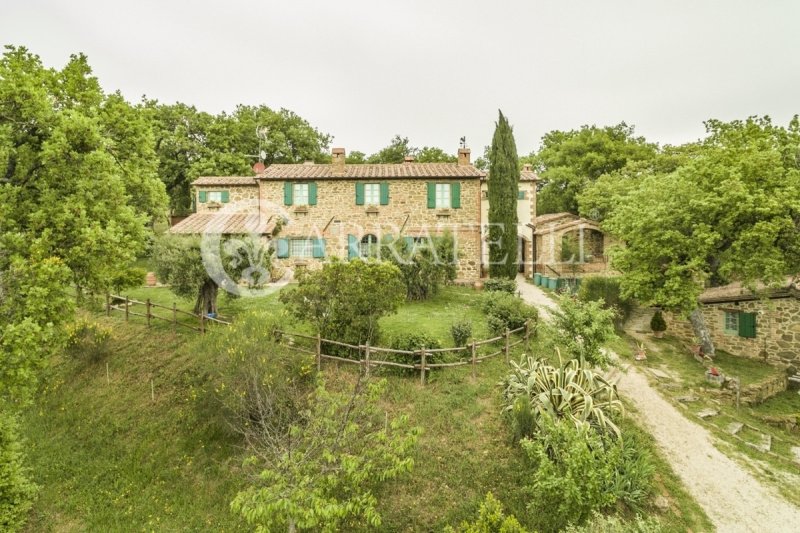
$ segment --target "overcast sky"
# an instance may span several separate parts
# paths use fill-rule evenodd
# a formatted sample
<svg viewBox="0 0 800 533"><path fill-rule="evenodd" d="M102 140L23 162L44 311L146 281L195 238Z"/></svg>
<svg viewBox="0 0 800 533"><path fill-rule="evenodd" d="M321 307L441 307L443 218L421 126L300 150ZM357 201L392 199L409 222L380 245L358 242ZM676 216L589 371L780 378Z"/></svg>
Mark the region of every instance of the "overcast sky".
<svg viewBox="0 0 800 533"><path fill-rule="evenodd" d="M706 118L729 120L764 113L783 125L800 109L800 3L796 0L529 1L419 0L257 1L81 0L0 0L0 43L28 46L46 65L61 68L71 53L84 52L106 91L120 90L131 101L144 95L168 103L180 101L210 112L230 110L239 102L293 110L322 131L334 135L333 145L371 153L386 145L395 133L409 137L413 146L434 145L454 153L460 137L465 135L475 158L490 141L499 108L513 123L519 154L529 154L548 130L576 128L583 124L611 125L625 120L653 142L677 144L702 137Z"/></svg>

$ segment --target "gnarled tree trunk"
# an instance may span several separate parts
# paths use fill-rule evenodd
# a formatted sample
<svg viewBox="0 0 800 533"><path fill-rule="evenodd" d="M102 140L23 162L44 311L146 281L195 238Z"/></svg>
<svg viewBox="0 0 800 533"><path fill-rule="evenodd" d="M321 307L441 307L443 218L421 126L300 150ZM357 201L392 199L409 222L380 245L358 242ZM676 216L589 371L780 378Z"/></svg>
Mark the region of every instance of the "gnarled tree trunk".
<svg viewBox="0 0 800 533"><path fill-rule="evenodd" d="M706 325L701 307L698 307L693 310L689 316L695 335L699 339L703 352L703 354L709 357L714 357L715 353L715 348L709 331Z"/></svg>
<svg viewBox="0 0 800 533"><path fill-rule="evenodd" d="M205 315L209 313L217 313L216 301L218 290L216 283L212 279L207 279L199 291L194 310L195 314L201 314Z"/></svg>

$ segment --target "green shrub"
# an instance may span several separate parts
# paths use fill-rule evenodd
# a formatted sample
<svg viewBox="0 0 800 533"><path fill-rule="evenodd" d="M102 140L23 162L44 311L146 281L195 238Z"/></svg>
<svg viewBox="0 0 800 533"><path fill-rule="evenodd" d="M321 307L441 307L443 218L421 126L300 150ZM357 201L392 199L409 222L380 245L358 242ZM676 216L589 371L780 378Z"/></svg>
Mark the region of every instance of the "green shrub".
<svg viewBox="0 0 800 533"><path fill-rule="evenodd" d="M630 493L650 494L652 487L652 468L648 472L630 472L630 468L644 461L642 453L629 443L616 439L605 438L589 426L547 419L541 432L533 439L524 439L521 444L532 466L532 483L527 489L531 499L528 507L537 526L543 531L559 531L569 525L580 525L586 522L594 512L612 509ZM628 487L620 493L619 487L624 485Z"/></svg>
<svg viewBox="0 0 800 533"><path fill-rule="evenodd" d="M295 318L310 322L323 338L354 345L362 345L368 342L375 346L380 336L379 321L381 317L394 313L405 299L405 289L400 270L391 263L372 260L343 261L334 260L324 264L322 269L304 272L300 277L297 287L283 290L279 298Z"/></svg>
<svg viewBox="0 0 800 533"><path fill-rule="evenodd" d="M412 351L416 351L424 349L438 349L442 348L441 342L437 339L429 334L424 332L407 332L396 335L392 338L390 344L390 348L397 350ZM390 354L390 359L396 362L406 364L420 364L420 356L415 354ZM435 363L448 362L447 353L426 354L426 363Z"/></svg>
<svg viewBox="0 0 800 533"><path fill-rule="evenodd" d="M488 291L496 291L505 292L511 294L515 294L517 291L517 287L516 280L500 278L491 278L485 281L484 287Z"/></svg>
<svg viewBox="0 0 800 533"><path fill-rule="evenodd" d="M206 370L211 378L216 404L224 407L223 415L229 426L249 437L257 437L257 432L266 426L253 423L268 418L271 432L275 435L287 430L307 405L307 399L315 387L316 364L314 356L293 350L282 342L276 342L276 331L287 319L284 315L261 311L248 311L238 316L236 321L230 326L210 329L207 334L197 341L193 349L208 366Z"/></svg>
<svg viewBox="0 0 800 533"><path fill-rule="evenodd" d="M111 338L111 328L83 318L81 318L66 327L67 337L67 352L74 357L85 357L91 361L98 361L108 354L109 342Z"/></svg>
<svg viewBox="0 0 800 533"><path fill-rule="evenodd" d="M527 530L521 526L517 519L512 515L506 515L500 502L489 492L480 506L477 519L473 522L462 522L457 528L449 527L445 528L445 533L527 533Z"/></svg>
<svg viewBox="0 0 800 533"><path fill-rule="evenodd" d="M617 320L620 322L625 322L634 308L634 302L621 296L620 281L618 277L590 276L582 279L580 287L577 294L579 299L586 302L590 301L603 300L603 308L616 310L617 314Z"/></svg>
<svg viewBox="0 0 800 533"><path fill-rule="evenodd" d="M667 325L662 312L663 311L657 310L651 319L650 323L650 327L653 332L661 332L666 331Z"/></svg>
<svg viewBox="0 0 800 533"><path fill-rule="evenodd" d="M0 530L9 532L21 529L25 522L29 511L32 506L38 487L28 479L26 469L23 465L23 450L18 438L15 419L6 413L0 413Z"/></svg>
<svg viewBox="0 0 800 533"><path fill-rule="evenodd" d="M466 320L459 320L451 325L451 335L453 340L454 346L459 347L466 346L473 333L472 325L470 321Z"/></svg>
<svg viewBox="0 0 800 533"><path fill-rule="evenodd" d="M612 309L604 309L600 300L587 302L571 297L561 298L559 308L553 312L553 322L556 332L556 339L559 344L565 347L570 357L584 360L594 365L606 366L608 362L607 356L603 349L603 345L616 337L613 321L616 312Z"/></svg>
<svg viewBox="0 0 800 533"><path fill-rule="evenodd" d="M602 432L620 436L620 430L611 417L623 409L614 386L585 362L573 358L556 367L544 360L528 356L518 364L512 361L512 372L503 380L505 406L504 411L510 415L517 439L540 434L548 422L554 420L567 420L580 427L590 426Z"/></svg>
<svg viewBox="0 0 800 533"><path fill-rule="evenodd" d="M381 243L380 252L381 259L393 263L402 272L402 278L406 286L406 297L410 300L425 300L437 294L441 286L447 282L455 279L457 254L454 237L449 232L443 235L415 242L409 237L402 237L392 240L388 239Z"/></svg>
<svg viewBox="0 0 800 533"><path fill-rule="evenodd" d="M538 312L536 308L527 304L521 299L513 295L503 292L495 291L484 294L481 303L482 309L487 316L487 326L492 335L502 335L506 329L512 330L524 326L527 320L531 320L535 322L538 318Z"/></svg>

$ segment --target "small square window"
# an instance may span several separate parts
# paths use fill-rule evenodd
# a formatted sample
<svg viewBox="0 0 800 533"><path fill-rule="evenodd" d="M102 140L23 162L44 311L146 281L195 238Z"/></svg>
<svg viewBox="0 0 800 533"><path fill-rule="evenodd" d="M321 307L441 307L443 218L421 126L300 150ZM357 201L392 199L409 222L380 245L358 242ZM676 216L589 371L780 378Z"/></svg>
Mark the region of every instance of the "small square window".
<svg viewBox="0 0 800 533"><path fill-rule="evenodd" d="M296 205L309 205L309 184L293 184L293 203Z"/></svg>
<svg viewBox="0 0 800 533"><path fill-rule="evenodd" d="M724 332L727 334L738 334L739 328L739 312L725 311L724 314Z"/></svg>
<svg viewBox="0 0 800 533"><path fill-rule="evenodd" d="M445 184L437 183L435 190L436 194L435 199L435 207L439 209L447 209L451 207L451 188L450 184Z"/></svg>
<svg viewBox="0 0 800 533"><path fill-rule="evenodd" d="M364 185L364 199L366 205L379 205L380 201L380 184L376 183L368 183Z"/></svg>
<svg viewBox="0 0 800 533"><path fill-rule="evenodd" d="M291 239L290 244L290 256L298 258L311 258L313 254L313 239Z"/></svg>
<svg viewBox="0 0 800 533"><path fill-rule="evenodd" d="M209 191L207 194L207 201L210 202L222 203L222 192L220 191Z"/></svg>

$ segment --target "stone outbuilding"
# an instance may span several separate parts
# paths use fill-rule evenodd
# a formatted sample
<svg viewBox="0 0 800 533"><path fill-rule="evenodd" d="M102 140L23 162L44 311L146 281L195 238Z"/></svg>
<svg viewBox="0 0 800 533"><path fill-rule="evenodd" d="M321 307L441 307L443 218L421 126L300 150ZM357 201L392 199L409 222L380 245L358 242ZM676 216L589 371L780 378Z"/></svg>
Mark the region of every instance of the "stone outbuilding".
<svg viewBox="0 0 800 533"><path fill-rule="evenodd" d="M705 321L716 347L735 355L800 365L800 282L797 277L791 277L778 288L756 287L756 293L738 283L707 289L700 296ZM669 334L690 342L694 336L691 324L684 318L665 312Z"/></svg>

